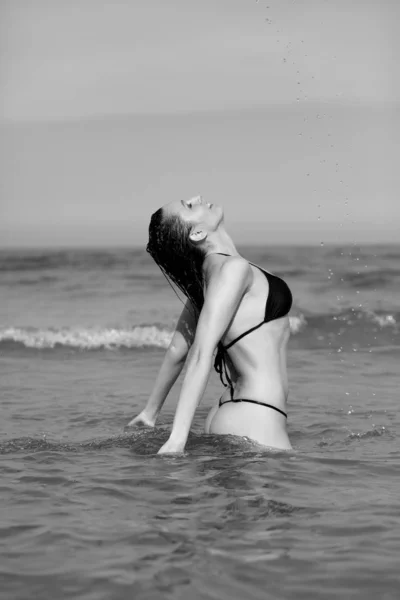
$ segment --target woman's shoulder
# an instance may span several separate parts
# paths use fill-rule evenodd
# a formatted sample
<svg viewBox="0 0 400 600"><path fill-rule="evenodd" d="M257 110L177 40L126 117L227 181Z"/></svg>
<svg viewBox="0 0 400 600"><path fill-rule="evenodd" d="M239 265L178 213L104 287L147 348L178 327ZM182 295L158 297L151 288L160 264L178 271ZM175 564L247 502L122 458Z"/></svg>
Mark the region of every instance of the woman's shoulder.
<svg viewBox="0 0 400 600"><path fill-rule="evenodd" d="M230 255L228 256L216 254L212 255L209 255L209 258L205 273L206 278L206 282L208 285L213 281L223 279L225 282L241 280L245 281L252 276L252 271L249 262L240 255Z"/></svg>

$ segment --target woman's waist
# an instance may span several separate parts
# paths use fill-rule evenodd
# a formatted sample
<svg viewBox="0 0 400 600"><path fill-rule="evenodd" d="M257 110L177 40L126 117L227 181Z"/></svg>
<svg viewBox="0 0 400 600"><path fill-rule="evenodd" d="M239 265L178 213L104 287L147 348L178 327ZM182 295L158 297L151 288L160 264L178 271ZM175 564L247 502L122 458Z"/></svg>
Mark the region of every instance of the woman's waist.
<svg viewBox="0 0 400 600"><path fill-rule="evenodd" d="M262 378L258 377L251 380L246 377L238 377L232 386L232 390L228 386L224 391L222 397L223 400L245 398L259 401L260 402L271 402L280 405L285 405L288 394L288 387L286 377L276 377Z"/></svg>
<svg viewBox="0 0 400 600"><path fill-rule="evenodd" d="M282 390L287 394L287 375L286 360L281 360L281 357L274 356L273 360L263 362L262 364L255 365L242 363L239 370L232 363L227 365L233 385L235 389L252 390L264 393L268 391L272 392L275 391L278 393Z"/></svg>

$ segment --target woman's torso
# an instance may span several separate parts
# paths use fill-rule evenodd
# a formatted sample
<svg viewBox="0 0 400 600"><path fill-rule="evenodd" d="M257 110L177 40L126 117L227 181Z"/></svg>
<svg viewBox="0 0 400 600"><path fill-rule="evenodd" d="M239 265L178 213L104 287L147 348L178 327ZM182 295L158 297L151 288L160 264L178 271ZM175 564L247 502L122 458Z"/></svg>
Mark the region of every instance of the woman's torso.
<svg viewBox="0 0 400 600"><path fill-rule="evenodd" d="M257 329L244 336L223 353L233 386L232 393L228 385L222 396L222 402L230 400L233 392L233 399L245 398L273 404L285 411L288 392L288 387L286 363L286 348L290 333L289 320L287 315L265 322ZM249 287L243 297L233 320L221 342L224 347L248 330L263 322L265 316L267 299L275 300L269 296L273 292L265 273L257 266L250 264L252 272L252 278ZM216 255L211 258L218 269L228 258L222 255Z"/></svg>

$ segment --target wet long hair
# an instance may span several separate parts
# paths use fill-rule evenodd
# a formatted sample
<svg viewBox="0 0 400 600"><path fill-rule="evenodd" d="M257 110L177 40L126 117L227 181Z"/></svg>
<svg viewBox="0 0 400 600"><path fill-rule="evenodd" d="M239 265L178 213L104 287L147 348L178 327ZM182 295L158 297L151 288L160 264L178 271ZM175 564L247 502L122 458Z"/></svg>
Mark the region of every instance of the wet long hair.
<svg viewBox="0 0 400 600"><path fill-rule="evenodd" d="M191 243L189 236L192 228L190 223L186 223L176 215L166 215L161 207L151 217L149 228L149 239L146 249L161 270L176 293L173 284L179 288L190 301L197 316L198 316L204 303L202 266L205 258L205 251Z"/></svg>

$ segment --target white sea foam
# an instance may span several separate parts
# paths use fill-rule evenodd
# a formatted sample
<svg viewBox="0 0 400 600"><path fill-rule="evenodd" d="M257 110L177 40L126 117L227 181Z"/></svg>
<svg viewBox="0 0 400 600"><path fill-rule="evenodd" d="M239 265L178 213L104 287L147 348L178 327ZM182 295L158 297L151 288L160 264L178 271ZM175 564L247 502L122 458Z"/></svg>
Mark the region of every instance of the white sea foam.
<svg viewBox="0 0 400 600"><path fill-rule="evenodd" d="M130 348L141 348L146 347L167 348L172 338L173 332L165 328L151 325L147 326L138 326L131 329L107 328L79 328L43 329L10 327L0 330L0 343L9 342L19 343L28 348L45 349L53 348L57 346L76 348L84 350ZM301 315L290 317L290 325L292 333L297 333L303 329L306 323L305 318Z"/></svg>
<svg viewBox="0 0 400 600"><path fill-rule="evenodd" d="M70 328L60 328L36 329L31 327L25 328L12 327L0 329L0 343L18 343L28 348L47 349L58 347L68 347L86 350L125 348L129 349L150 347L166 349L171 341L173 332L165 327L154 325L142 325L130 328L82 328L78 327ZM394 328L397 332L398 323L393 315L377 315L371 312L365 313L361 311L360 315L366 317L369 322L378 325L382 330ZM312 316L307 319L302 314L289 317L291 333L296 334L306 333L308 322L315 326L315 320ZM326 335L330 331L329 326L332 321L332 317L317 316L318 326ZM339 320L347 322L348 314L341 317L333 317L334 321ZM352 323L351 333L354 337L354 324ZM362 326L365 332L365 322ZM323 324L318 321L322 320Z"/></svg>
<svg viewBox="0 0 400 600"><path fill-rule="evenodd" d="M394 316L390 314L380 315L379 315L372 313L372 320L377 323L380 327L392 327L396 325L396 320Z"/></svg>
<svg viewBox="0 0 400 600"><path fill-rule="evenodd" d="M304 315L301 314L297 316L290 316L289 319L290 325L290 329L292 334L296 334L298 333L306 327L307 323L306 319L305 319Z"/></svg>
<svg viewBox="0 0 400 600"><path fill-rule="evenodd" d="M58 346L62 346L83 349L99 349L156 347L167 348L172 338L172 332L166 329L161 329L155 326L138 326L130 330L126 329L100 328L96 329L66 328L57 330L49 329L37 329L9 328L0 330L0 342L11 342L20 343L29 348L43 349Z"/></svg>

